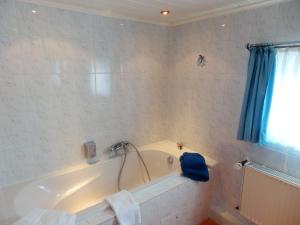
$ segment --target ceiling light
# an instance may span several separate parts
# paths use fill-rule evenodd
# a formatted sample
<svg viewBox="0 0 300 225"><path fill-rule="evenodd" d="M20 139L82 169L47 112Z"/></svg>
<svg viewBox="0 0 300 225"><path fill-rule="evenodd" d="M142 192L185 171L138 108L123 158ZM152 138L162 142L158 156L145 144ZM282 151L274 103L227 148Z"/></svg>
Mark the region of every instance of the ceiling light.
<svg viewBox="0 0 300 225"><path fill-rule="evenodd" d="M32 10L32 13L35 14L38 12L36 10Z"/></svg>
<svg viewBox="0 0 300 225"><path fill-rule="evenodd" d="M168 10L163 10L160 12L162 16L163 14L165 16L170 14L170 11Z"/></svg>
<svg viewBox="0 0 300 225"><path fill-rule="evenodd" d="M223 27L224 27L227 25L225 24L220 25Z"/></svg>

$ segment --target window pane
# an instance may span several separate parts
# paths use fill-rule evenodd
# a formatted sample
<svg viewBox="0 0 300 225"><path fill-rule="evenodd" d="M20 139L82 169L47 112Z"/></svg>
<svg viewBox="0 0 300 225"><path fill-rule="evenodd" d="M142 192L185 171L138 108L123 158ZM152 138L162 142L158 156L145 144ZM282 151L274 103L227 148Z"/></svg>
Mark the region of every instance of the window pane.
<svg viewBox="0 0 300 225"><path fill-rule="evenodd" d="M300 151L300 48L287 48L285 49L278 49L276 53L276 63L275 80L272 101L271 105L268 126L267 124L266 142L294 148Z"/></svg>

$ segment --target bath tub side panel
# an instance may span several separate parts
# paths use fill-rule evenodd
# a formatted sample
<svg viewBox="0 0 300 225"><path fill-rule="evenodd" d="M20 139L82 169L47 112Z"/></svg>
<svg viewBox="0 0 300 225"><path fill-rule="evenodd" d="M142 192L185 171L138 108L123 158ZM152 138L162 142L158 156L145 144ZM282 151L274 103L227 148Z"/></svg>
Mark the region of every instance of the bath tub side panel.
<svg viewBox="0 0 300 225"><path fill-rule="evenodd" d="M167 190L159 195L153 198L148 200L141 204L142 221L142 225L197 225L203 220L208 217L208 210L210 202L211 196L211 182L206 183L196 182L190 180L186 180L188 181L169 190ZM92 224L95 225L116 225L116 218L100 223Z"/></svg>

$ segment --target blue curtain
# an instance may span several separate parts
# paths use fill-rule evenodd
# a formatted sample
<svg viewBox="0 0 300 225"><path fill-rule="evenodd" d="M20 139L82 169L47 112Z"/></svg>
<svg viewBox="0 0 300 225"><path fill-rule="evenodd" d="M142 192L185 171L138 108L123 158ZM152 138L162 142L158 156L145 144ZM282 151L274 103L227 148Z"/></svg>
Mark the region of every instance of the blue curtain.
<svg viewBox="0 0 300 225"><path fill-rule="evenodd" d="M266 127L268 115L272 97L272 93L274 81L275 65L275 51L273 47L252 47L249 49L250 55L248 65L248 74L246 87L243 104L242 108L238 133L238 139L255 143L259 142L264 134L264 127Z"/></svg>

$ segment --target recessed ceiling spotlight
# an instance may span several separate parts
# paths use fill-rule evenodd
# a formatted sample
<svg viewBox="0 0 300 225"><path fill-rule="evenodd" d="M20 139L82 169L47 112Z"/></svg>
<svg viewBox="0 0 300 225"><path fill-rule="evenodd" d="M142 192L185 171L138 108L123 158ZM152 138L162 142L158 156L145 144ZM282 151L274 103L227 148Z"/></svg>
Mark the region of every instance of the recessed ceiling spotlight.
<svg viewBox="0 0 300 225"><path fill-rule="evenodd" d="M36 10L32 10L32 13L35 14L38 12Z"/></svg>
<svg viewBox="0 0 300 225"><path fill-rule="evenodd" d="M170 11L168 10L163 10L160 12L162 16L163 14L165 16L170 14Z"/></svg>
<svg viewBox="0 0 300 225"><path fill-rule="evenodd" d="M222 27L225 27L227 25L225 24L221 24Z"/></svg>

